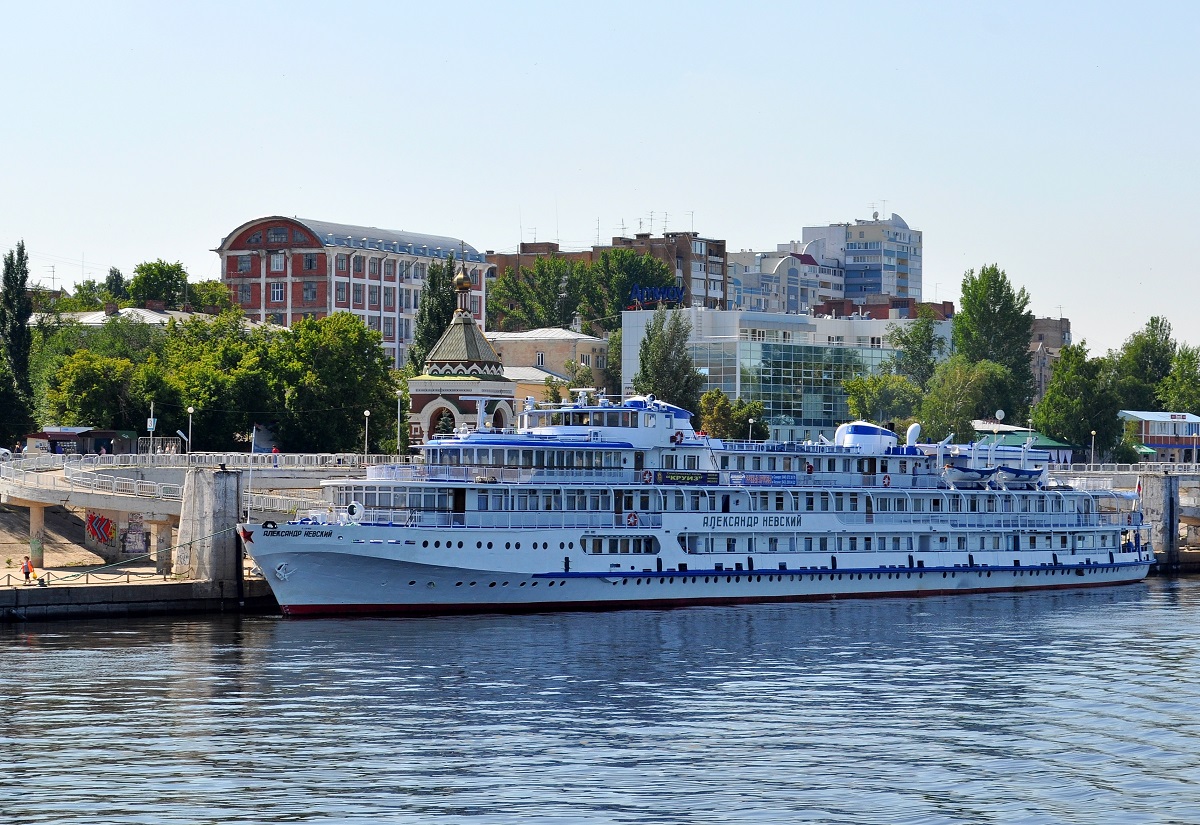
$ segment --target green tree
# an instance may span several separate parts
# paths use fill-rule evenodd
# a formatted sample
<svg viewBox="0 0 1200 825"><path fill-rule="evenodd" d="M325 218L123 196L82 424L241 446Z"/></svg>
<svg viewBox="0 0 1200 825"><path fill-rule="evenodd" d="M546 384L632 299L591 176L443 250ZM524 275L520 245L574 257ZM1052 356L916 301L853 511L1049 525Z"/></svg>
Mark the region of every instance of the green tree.
<svg viewBox="0 0 1200 825"><path fill-rule="evenodd" d="M452 252L447 259L430 265L419 299L415 322L413 342L409 349L409 364L416 375L422 374L428 354L450 325L456 308L456 294L453 283L455 275L455 258Z"/></svg>
<svg viewBox="0 0 1200 825"><path fill-rule="evenodd" d="M517 272L510 267L495 280L488 293L488 310L493 328L509 331L519 331L543 328L571 328L580 302L581 281L588 267L584 264L561 256L552 255L536 257L531 267L521 266Z"/></svg>
<svg viewBox="0 0 1200 825"><path fill-rule="evenodd" d="M921 406L921 417L924 431L929 439L936 441L952 434L960 441L965 442L973 439L972 420L987 414L985 393L989 385L1008 379L1008 373L1001 365L986 360L972 363L961 354L955 354L937 367Z"/></svg>
<svg viewBox="0 0 1200 825"><path fill-rule="evenodd" d="M567 376L567 385L571 388L595 388L595 383L593 373L590 366L580 364L579 362L572 359L564 362L564 370Z"/></svg>
<svg viewBox="0 0 1200 825"><path fill-rule="evenodd" d="M1080 447L1090 448L1092 431L1096 431L1095 442L1098 455L1104 455L1121 440L1123 429L1118 414L1120 407L1118 398L1109 385L1101 380L1102 361L1088 357L1086 342L1063 347L1055 364L1044 396L1032 410L1032 423L1035 429L1052 437Z"/></svg>
<svg viewBox="0 0 1200 825"><path fill-rule="evenodd" d="M563 399L562 393L563 381L551 375L544 379L543 401L549 404L557 405L561 403Z"/></svg>
<svg viewBox="0 0 1200 825"><path fill-rule="evenodd" d="M320 319L304 319L290 327L287 334L272 339L271 360L276 366L276 394L282 398L283 408L277 415L275 433L288 451L329 452L359 449L365 409L377 413L395 408L395 398L388 362L379 333L368 329L358 317L346 312L340 312ZM379 426L371 430L377 442L389 434Z"/></svg>
<svg viewBox="0 0 1200 825"><path fill-rule="evenodd" d="M764 404L760 401L746 401L738 397L733 402L730 414L732 426L732 433L730 437L735 439L764 440L770 437L770 429L766 418Z"/></svg>
<svg viewBox="0 0 1200 825"><path fill-rule="evenodd" d="M655 312L647 325L639 350L639 370L632 382L635 393L652 394L663 400L694 413L698 409L704 378L696 369L688 347L691 325L682 312L669 312L661 305Z"/></svg>
<svg viewBox="0 0 1200 825"><path fill-rule="evenodd" d="M604 369L605 387L613 394L619 396L623 394L622 371L622 330L618 328L608 334L607 345L607 361Z"/></svg>
<svg viewBox="0 0 1200 825"><path fill-rule="evenodd" d="M141 408L131 397L131 383L135 367L129 359L104 356L83 348L67 357L51 378L45 396L46 410L50 419L64 425L122 428L130 428L141 415Z"/></svg>
<svg viewBox="0 0 1200 825"><path fill-rule="evenodd" d="M54 310L58 312L75 312L95 310L101 308L104 302L106 295L103 284L91 279L80 281L76 286L73 294L65 294L54 304Z"/></svg>
<svg viewBox="0 0 1200 825"><path fill-rule="evenodd" d="M1183 344L1178 347L1173 357L1169 372L1157 385L1156 396L1163 410L1171 412L1184 412L1200 415L1200 348Z"/></svg>
<svg viewBox="0 0 1200 825"><path fill-rule="evenodd" d="M698 428L712 437L722 439L732 439L734 430L731 401L721 389L714 388L707 391L701 396L698 407L700 423Z"/></svg>
<svg viewBox="0 0 1200 825"><path fill-rule="evenodd" d="M1110 353L1104 364L1105 379L1113 386L1122 408L1136 410L1160 410L1157 387L1171 372L1177 348L1169 321L1159 316L1154 316L1146 323L1145 327L1127 338L1122 347L1117 353Z"/></svg>
<svg viewBox="0 0 1200 825"><path fill-rule="evenodd" d="M937 334L937 318L932 309L925 305L918 305L916 319L904 324L889 324L886 336L887 343L896 350L892 358L893 368L897 374L907 377L922 391L927 387L939 362L944 358L947 342Z"/></svg>
<svg viewBox="0 0 1200 825"><path fill-rule="evenodd" d="M32 337L29 321L33 311L33 305L28 292L28 259L23 241L19 241L15 249L5 254L3 265L3 278L0 290L0 334L7 368L24 403L28 405L31 394L31 388L29 372Z"/></svg>
<svg viewBox="0 0 1200 825"><path fill-rule="evenodd" d="M436 421L433 431L435 435L452 435L455 427L455 420L453 414L448 411L443 411Z"/></svg>
<svg viewBox="0 0 1200 825"><path fill-rule="evenodd" d="M871 420L881 423L911 418L921 403L922 391L914 381L904 375L882 373L855 377L843 381L842 385L846 393L851 416L857 419Z"/></svg>
<svg viewBox="0 0 1200 825"><path fill-rule="evenodd" d="M172 264L159 259L152 262L144 262L137 265L134 270L134 275L128 287L129 296L142 307L147 301L156 300L165 302L168 308L176 308L182 303L187 285L187 273L182 264L178 262Z"/></svg>
<svg viewBox="0 0 1200 825"><path fill-rule="evenodd" d="M1025 289L1015 290L1004 271L994 264L964 273L959 310L953 319L953 349L969 362L991 361L1006 368L1010 375L1010 383L1003 395L997 399L997 405L1020 418L1028 408L1034 386L1029 352L1033 315L1029 308L1030 299Z"/></svg>
<svg viewBox="0 0 1200 825"><path fill-rule="evenodd" d="M104 285L104 290L107 294L109 300L119 303L129 298L129 284L117 267L110 267L108 275L105 280Z"/></svg>
<svg viewBox="0 0 1200 825"><path fill-rule="evenodd" d="M672 287L676 285L675 277L666 263L647 254L640 255L632 249L618 248L602 252L592 264L581 273L581 312L592 333L599 336L620 329L622 313L631 303L631 293L634 286L645 288Z"/></svg>
<svg viewBox="0 0 1200 825"><path fill-rule="evenodd" d="M217 280L207 280L188 285L188 300L193 307L206 308L215 307L219 312L232 309L233 305L229 288Z"/></svg>

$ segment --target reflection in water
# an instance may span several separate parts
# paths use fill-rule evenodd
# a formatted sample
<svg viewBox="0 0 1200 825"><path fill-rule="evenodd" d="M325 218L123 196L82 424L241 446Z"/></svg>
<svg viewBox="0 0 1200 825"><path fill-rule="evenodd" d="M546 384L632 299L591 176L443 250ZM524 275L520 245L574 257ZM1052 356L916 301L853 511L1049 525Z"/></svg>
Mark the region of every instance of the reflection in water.
<svg viewBox="0 0 1200 825"><path fill-rule="evenodd" d="M285 621L271 618L24 625L0 629L0 696L10 724L0 729L0 752L8 755L0 813L4 822L514 822L526 819L566 822L1200 822L1197 644L1200 634L1200 582L1152 584L1077 592L650 611L413 619Z"/></svg>

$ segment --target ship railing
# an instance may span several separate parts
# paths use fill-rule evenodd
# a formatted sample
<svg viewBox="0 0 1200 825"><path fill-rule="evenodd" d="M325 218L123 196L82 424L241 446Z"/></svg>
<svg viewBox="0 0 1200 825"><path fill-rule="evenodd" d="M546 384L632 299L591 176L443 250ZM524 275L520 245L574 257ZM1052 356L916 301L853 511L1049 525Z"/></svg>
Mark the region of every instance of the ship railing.
<svg viewBox="0 0 1200 825"><path fill-rule="evenodd" d="M615 468L523 468L465 465L415 465L375 468L372 473L372 479L403 481L443 481L457 483L547 484L562 483L588 485L639 484L643 483L643 471Z"/></svg>
<svg viewBox="0 0 1200 825"><path fill-rule="evenodd" d="M360 522L424 528L476 528L499 529L608 529L612 528L641 529L662 527L662 515L657 513L644 513L631 511L627 513L568 511L476 511L469 513L457 513L445 511L367 509L360 518ZM344 509L339 512L339 520L347 521Z"/></svg>
<svg viewBox="0 0 1200 825"><path fill-rule="evenodd" d="M876 528L903 525L929 525L971 530L985 529L996 530L1038 530L1087 529L1105 526L1141 526L1141 513L1041 514L988 514L887 512L870 514L838 514L837 519L840 525L858 528L869 525Z"/></svg>

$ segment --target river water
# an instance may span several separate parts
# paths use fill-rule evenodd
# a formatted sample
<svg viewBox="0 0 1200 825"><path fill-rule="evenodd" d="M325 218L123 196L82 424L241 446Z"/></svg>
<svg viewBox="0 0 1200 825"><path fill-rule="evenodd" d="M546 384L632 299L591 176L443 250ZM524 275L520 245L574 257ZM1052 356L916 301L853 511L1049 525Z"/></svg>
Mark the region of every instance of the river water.
<svg viewBox="0 0 1200 825"><path fill-rule="evenodd" d="M1200 823L1200 580L1154 581L1134 586L1067 592L650 611L380 620L172 619L0 626L0 823L798 823Z"/></svg>

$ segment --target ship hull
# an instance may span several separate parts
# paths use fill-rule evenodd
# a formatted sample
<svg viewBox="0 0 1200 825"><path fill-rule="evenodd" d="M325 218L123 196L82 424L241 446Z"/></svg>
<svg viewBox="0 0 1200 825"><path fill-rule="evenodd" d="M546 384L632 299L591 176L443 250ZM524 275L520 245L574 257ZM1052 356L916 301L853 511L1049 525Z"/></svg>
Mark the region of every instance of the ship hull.
<svg viewBox="0 0 1200 825"><path fill-rule="evenodd" d="M287 616L410 614L414 615L648 608L809 601L850 598L937 596L953 594L1060 589L1117 585L1142 581L1151 563L1148 553L1122 553L1082 556L1029 552L1002 564L999 554L933 553L910 567L906 557L888 553L843 553L816 559L813 554L785 553L758 560L759 569L718 569L718 559L692 556L668 569L575 570L545 567L547 559L528 554L509 570L482 557L469 567L403 558L403 551L376 544L352 548L323 546L319 543L262 542L249 548Z"/></svg>

